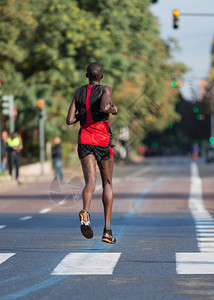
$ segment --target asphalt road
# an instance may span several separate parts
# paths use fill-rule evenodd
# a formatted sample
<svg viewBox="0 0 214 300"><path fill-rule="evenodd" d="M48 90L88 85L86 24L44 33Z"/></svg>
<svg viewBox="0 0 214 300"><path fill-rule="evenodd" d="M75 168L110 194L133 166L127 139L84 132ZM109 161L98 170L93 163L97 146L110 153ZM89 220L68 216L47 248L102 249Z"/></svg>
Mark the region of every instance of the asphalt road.
<svg viewBox="0 0 214 300"><path fill-rule="evenodd" d="M49 182L30 184L24 184L17 188L0 193L0 299L147 299L214 299L214 229L213 225L214 209L214 164L205 164L203 160L192 162L191 158L172 157L168 158L149 158L142 163L116 166L114 172L114 203L111 226L117 241L117 245L109 245L101 242L103 226L103 211L101 199L101 189L99 176L97 180L97 187L91 207L91 220L95 236L91 241L86 239L80 234L78 214L82 207L80 196L83 183L81 178L75 178L73 169L66 177L64 185L60 186L57 182ZM187 254L188 259L183 262Z"/></svg>

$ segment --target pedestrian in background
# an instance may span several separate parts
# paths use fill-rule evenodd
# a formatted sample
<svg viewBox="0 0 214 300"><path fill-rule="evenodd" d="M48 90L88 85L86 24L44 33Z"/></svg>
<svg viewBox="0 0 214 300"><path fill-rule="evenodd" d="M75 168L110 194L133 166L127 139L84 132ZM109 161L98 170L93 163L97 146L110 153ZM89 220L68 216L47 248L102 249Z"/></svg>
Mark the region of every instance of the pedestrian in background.
<svg viewBox="0 0 214 300"><path fill-rule="evenodd" d="M18 180L19 175L20 159L20 153L23 148L22 140L20 136L15 132L11 134L11 135L7 140L8 147L8 151L9 161L8 159L9 165L9 172L12 177L13 173L13 168L14 166L16 170L15 177L18 183L20 183Z"/></svg>
<svg viewBox="0 0 214 300"><path fill-rule="evenodd" d="M192 150L192 158L195 160L197 160L199 155L200 149L199 145L195 143L194 145L193 143Z"/></svg>
<svg viewBox="0 0 214 300"><path fill-rule="evenodd" d="M1 140L1 169L2 173L5 173L7 160L7 150L8 146L7 143L8 135L7 131L3 131L2 133Z"/></svg>
<svg viewBox="0 0 214 300"><path fill-rule="evenodd" d="M54 164L55 175L54 180L56 180L59 175L60 180L63 180L62 160L62 147L61 138L57 136L57 137L54 138L54 141L55 145L52 149L52 157Z"/></svg>

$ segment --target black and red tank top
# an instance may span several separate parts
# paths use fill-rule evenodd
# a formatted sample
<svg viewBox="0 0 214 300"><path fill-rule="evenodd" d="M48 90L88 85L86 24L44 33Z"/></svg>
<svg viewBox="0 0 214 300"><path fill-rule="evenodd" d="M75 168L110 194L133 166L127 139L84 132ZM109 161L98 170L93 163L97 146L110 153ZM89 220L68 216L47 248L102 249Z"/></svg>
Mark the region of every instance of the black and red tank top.
<svg viewBox="0 0 214 300"><path fill-rule="evenodd" d="M91 86L85 85L80 88L80 95L76 105L80 118L80 123L81 127L80 129L78 143L81 144L87 144L99 146L106 146L106 147L111 145L111 131L109 125L109 114L103 113L100 107L101 106L100 85Z"/></svg>

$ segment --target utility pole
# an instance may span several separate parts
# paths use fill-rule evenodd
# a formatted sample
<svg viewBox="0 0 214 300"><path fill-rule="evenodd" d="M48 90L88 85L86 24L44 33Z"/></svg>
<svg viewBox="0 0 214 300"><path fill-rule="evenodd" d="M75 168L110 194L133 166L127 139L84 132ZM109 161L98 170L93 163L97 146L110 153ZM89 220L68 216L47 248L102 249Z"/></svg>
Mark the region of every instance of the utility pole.
<svg viewBox="0 0 214 300"><path fill-rule="evenodd" d="M37 103L38 114L39 120L39 132L40 150L40 156L41 172L41 176L45 175L44 174L44 170L45 152L45 135L44 128L45 110L45 104L44 100L38 100Z"/></svg>
<svg viewBox="0 0 214 300"><path fill-rule="evenodd" d="M2 119L1 108L0 111L0 172L2 172L2 160L1 156L2 152L2 142L1 138L2 134ZM1 105L2 91L2 81L0 76L0 103Z"/></svg>

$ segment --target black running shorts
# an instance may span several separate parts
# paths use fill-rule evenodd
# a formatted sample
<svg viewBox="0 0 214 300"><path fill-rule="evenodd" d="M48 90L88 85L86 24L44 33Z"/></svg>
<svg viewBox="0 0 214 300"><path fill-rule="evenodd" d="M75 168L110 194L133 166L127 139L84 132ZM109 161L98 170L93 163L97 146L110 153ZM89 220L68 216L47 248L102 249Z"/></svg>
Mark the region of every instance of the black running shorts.
<svg viewBox="0 0 214 300"><path fill-rule="evenodd" d="M86 144L79 144L78 147L78 153L79 159L83 159L85 157L90 154L93 154L95 157L97 161L104 160L106 160L112 157L113 156L113 152L112 147L98 146Z"/></svg>

